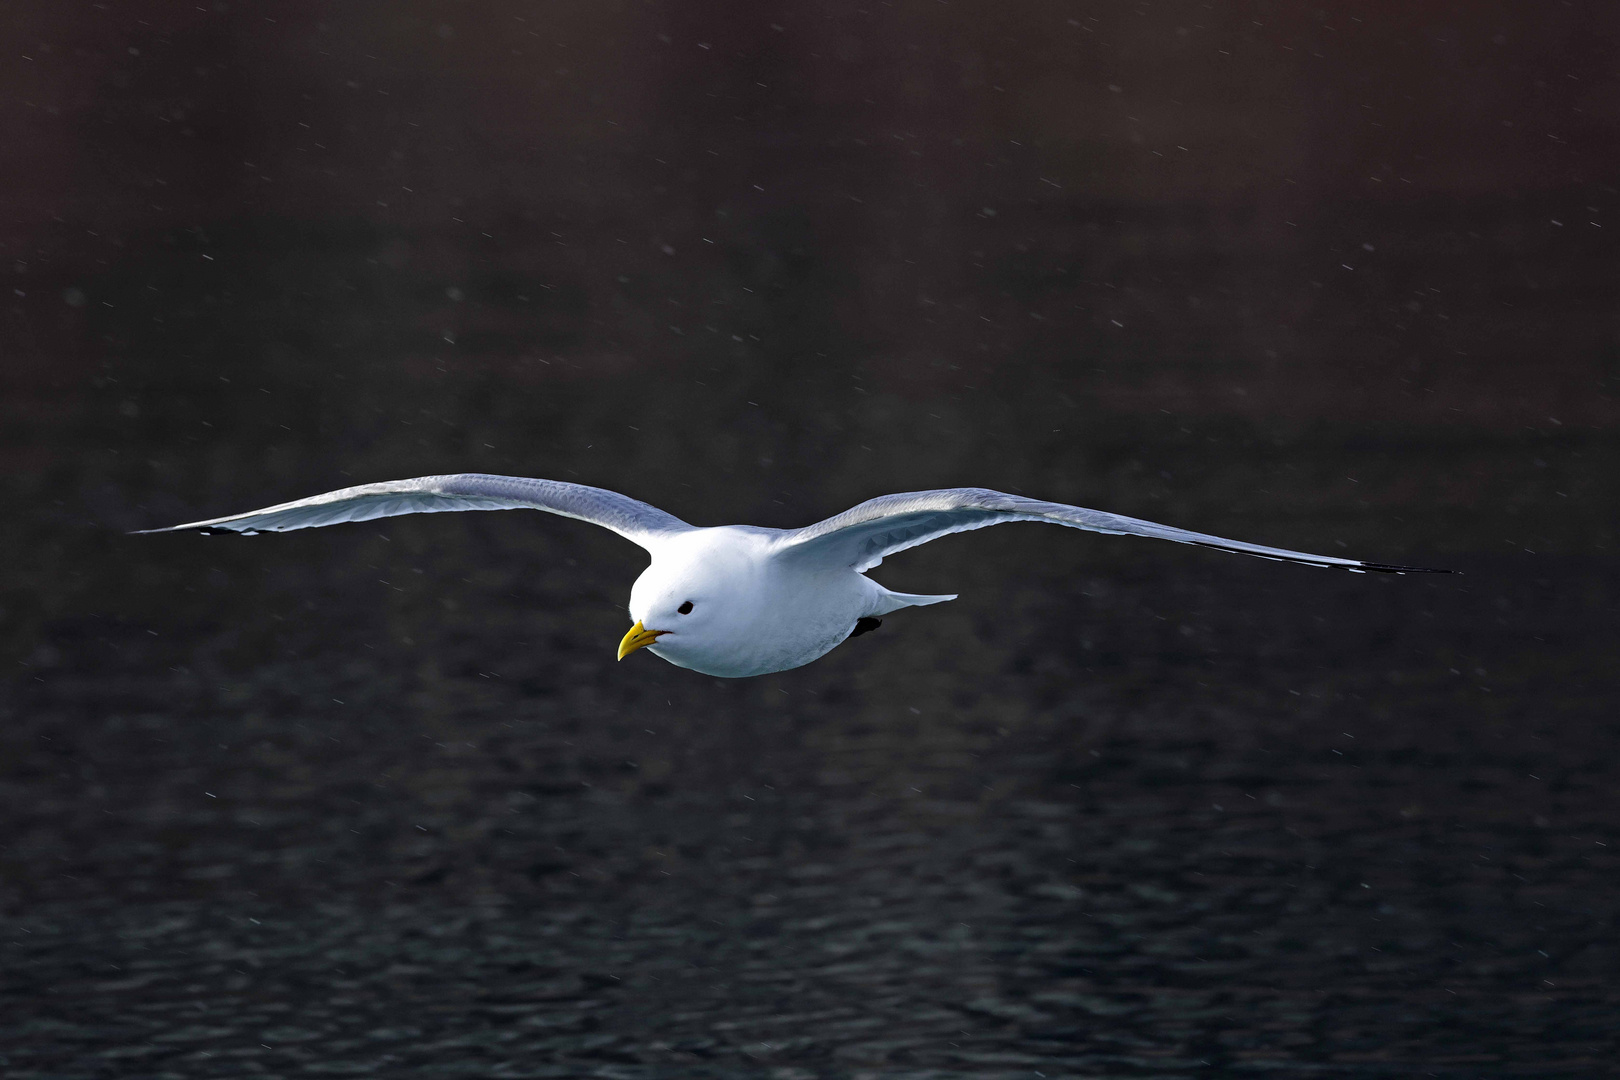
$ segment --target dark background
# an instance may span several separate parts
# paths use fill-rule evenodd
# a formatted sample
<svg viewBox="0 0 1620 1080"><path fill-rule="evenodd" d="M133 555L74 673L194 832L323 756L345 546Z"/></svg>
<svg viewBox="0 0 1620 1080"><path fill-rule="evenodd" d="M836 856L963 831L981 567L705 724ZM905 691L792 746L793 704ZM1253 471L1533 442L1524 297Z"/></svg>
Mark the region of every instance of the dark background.
<svg viewBox="0 0 1620 1080"><path fill-rule="evenodd" d="M37 3L0 10L0 633L0 1062L7 1078L357 1075L502 1077L1577 1076L1607 1074L1620 1003L1616 674L1620 9L1601 1L1493 2L532 3ZM696 523L805 524L884 491L981 484L1281 546L1461 569L1463 577L1358 577L1048 528L989 529L894 558L874 575L896 589L963 594L953 605L902 613L808 669L732 683L613 653L642 553L604 532L532 514L433 516L258 539L123 535L360 482L468 469L577 480L637 495Z"/></svg>

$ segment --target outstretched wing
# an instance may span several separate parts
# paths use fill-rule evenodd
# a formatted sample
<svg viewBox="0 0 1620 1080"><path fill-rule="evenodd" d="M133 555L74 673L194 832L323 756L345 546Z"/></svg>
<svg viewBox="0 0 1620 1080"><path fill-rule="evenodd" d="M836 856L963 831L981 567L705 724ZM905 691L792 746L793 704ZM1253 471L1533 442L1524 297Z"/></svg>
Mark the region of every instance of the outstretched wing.
<svg viewBox="0 0 1620 1080"><path fill-rule="evenodd" d="M885 495L862 503L845 512L805 528L786 532L780 542L782 552L801 551L807 556L866 571L878 565L884 557L947 535L1017 521L1042 522L1102 533L1152 537L1311 566L1341 568L1355 572L1416 573L1447 573L1451 572L1330 557L1236 541L1097 510L1036 500L984 489L960 488Z"/></svg>
<svg viewBox="0 0 1620 1080"><path fill-rule="evenodd" d="M608 490L549 480L472 473L430 476L351 487L250 512L142 532L152 533L187 530L228 531L251 534L263 531L284 531L409 514L480 510L536 509L602 526L646 548L660 536L692 530L692 526L651 505Z"/></svg>

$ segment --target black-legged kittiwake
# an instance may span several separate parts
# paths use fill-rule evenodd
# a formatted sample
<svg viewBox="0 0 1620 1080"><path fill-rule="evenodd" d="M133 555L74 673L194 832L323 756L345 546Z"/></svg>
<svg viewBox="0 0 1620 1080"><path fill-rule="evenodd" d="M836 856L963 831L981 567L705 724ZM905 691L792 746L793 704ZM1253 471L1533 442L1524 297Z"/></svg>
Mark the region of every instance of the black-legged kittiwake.
<svg viewBox="0 0 1620 1080"><path fill-rule="evenodd" d="M611 491L566 482L473 473L431 476L351 487L254 511L144 532L192 530L240 532L284 531L407 514L472 510L537 509L603 526L647 549L652 561L632 586L628 612L634 624L619 644L619 660L642 647L680 667L720 677L746 677L795 668L820 658L846 639L875 627L880 617L895 610L953 600L956 596L895 593L865 577L884 557L949 534L1010 522L1042 522L1102 533L1154 537L1271 559L1358 572L1419 573L1449 572L1318 555L1230 540L1115 514L977 488L956 488L882 495L809 527L787 530L749 526L696 527L650 505Z"/></svg>

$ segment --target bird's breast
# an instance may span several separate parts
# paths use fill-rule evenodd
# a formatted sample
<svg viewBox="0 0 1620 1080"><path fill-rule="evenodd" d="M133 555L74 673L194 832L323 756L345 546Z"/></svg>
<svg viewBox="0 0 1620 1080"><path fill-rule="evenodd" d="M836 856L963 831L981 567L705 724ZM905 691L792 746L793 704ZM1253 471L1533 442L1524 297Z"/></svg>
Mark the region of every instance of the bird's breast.
<svg viewBox="0 0 1620 1080"><path fill-rule="evenodd" d="M775 568L761 577L748 617L739 620L724 637L705 644L680 642L677 634L654 643L648 650L678 666L721 677L746 677L795 668L816 660L847 639L853 624L871 607L870 582L854 572L810 574Z"/></svg>

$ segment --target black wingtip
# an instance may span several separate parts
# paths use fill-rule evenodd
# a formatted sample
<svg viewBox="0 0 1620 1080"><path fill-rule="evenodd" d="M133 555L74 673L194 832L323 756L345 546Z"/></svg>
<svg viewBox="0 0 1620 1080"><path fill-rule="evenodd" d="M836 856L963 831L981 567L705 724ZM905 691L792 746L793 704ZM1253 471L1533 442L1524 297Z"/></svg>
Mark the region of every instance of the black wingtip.
<svg viewBox="0 0 1620 1080"><path fill-rule="evenodd" d="M256 535L256 530L240 530L214 526L191 527L185 526L175 526L151 529L130 531L125 535L147 535L186 532L207 536L236 535Z"/></svg>
<svg viewBox="0 0 1620 1080"><path fill-rule="evenodd" d="M1371 572L1397 574L1459 574L1456 570L1363 562L1356 568L1366 572Z"/></svg>

